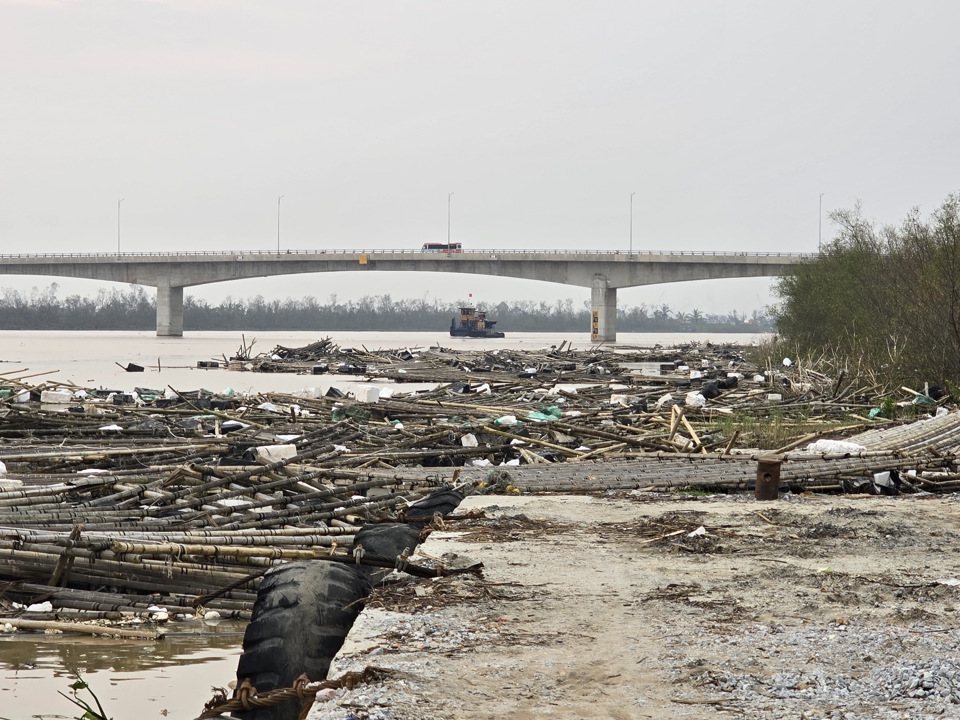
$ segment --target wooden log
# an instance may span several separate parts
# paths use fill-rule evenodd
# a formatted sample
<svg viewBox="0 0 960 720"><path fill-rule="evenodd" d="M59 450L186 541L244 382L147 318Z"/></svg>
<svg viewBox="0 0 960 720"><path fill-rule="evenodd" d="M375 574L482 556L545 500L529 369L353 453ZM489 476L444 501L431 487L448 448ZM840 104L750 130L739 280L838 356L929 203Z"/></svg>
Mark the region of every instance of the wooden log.
<svg viewBox="0 0 960 720"><path fill-rule="evenodd" d="M0 618L0 622L11 625L16 628L33 630L54 631L92 635L103 635L128 639L159 640L164 639L164 633L154 630L114 627L85 623L28 620L20 618Z"/></svg>
<svg viewBox="0 0 960 720"><path fill-rule="evenodd" d="M312 559L329 555L331 551L339 546L331 537L327 548L311 550L275 547L242 547L223 545L154 544L123 542L112 542L111 549L116 556L133 555L139 558L190 558L191 556L215 558L219 561L224 559L261 558L277 560Z"/></svg>
<svg viewBox="0 0 960 720"><path fill-rule="evenodd" d="M583 454L582 452L568 448L536 438L524 437L488 426L484 426L482 431L499 435L524 442L537 445L555 450L570 457L577 457Z"/></svg>
<svg viewBox="0 0 960 720"><path fill-rule="evenodd" d="M66 547L62 550L60 558L58 559L53 572L49 581L50 585L57 586L65 584L66 579L75 557L71 550L81 535L82 525L75 526L69 535Z"/></svg>
<svg viewBox="0 0 960 720"><path fill-rule="evenodd" d="M69 449L64 452L49 451L26 453L0 453L0 460L6 463L33 460L56 459L68 458L76 460L99 460L113 457L138 456L154 453L168 452L172 450L195 450L197 443L173 448L169 446L104 448L82 450L78 449ZM209 443L205 446L209 449L216 447L221 451L228 449L221 438L215 442Z"/></svg>
<svg viewBox="0 0 960 720"><path fill-rule="evenodd" d="M589 451L578 457L572 459L572 462L579 462L587 460L594 460L602 456L608 455L614 452L622 450L628 446L627 443L615 443L610 445L609 445Z"/></svg>

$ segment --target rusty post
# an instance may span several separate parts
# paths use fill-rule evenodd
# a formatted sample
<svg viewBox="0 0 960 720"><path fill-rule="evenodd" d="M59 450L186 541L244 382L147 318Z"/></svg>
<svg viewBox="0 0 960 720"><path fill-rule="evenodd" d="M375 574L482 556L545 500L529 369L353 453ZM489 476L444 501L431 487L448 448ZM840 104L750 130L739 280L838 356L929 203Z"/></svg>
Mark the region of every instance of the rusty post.
<svg viewBox="0 0 960 720"><path fill-rule="evenodd" d="M780 469L782 461L777 458L762 458L758 460L757 471L757 477L755 489L755 498L758 500L774 500L778 498L778 494L780 481Z"/></svg>

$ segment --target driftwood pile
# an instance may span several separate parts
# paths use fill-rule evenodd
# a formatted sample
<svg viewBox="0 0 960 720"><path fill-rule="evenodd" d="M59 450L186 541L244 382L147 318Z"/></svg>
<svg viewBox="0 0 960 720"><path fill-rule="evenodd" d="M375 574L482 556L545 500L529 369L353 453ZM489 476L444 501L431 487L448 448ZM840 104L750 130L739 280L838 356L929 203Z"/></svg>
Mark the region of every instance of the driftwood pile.
<svg viewBox="0 0 960 720"><path fill-rule="evenodd" d="M296 395L221 396L204 391L139 388L129 392L0 379L0 485L0 615L48 601L33 612L15 611L20 620L153 618L211 613L241 618L249 615L261 575L275 563L302 558L356 561L346 552L361 524L396 517L408 503L436 487L459 481L488 492L708 489L726 491L752 488L758 460L774 454L782 463L781 479L792 489L845 490L849 481L895 472L899 490L947 491L959 487L960 416L921 392L904 390L903 405L938 416L909 424L889 421L874 413L876 398L812 369L793 366L760 368L747 363L738 347L691 346L668 349L573 350L461 352L445 350L344 351L324 340L302 349L274 348L271 363L350 363L364 372L323 394L310 389ZM798 433L774 449L745 445L729 420L766 419L775 413L781 424L797 419ZM822 435L860 431L854 447L807 453L800 447ZM432 389L404 392L398 381L429 379ZM59 405L39 403L57 397Z"/></svg>
<svg viewBox="0 0 960 720"><path fill-rule="evenodd" d="M349 354L350 350L342 351L329 337L298 348L294 348L278 345L270 352L253 355L254 338L248 345L244 336L240 349L229 360L225 360L225 367L233 370L261 372L294 372L312 374L320 374L328 371L328 365L322 362L329 358L344 354Z"/></svg>

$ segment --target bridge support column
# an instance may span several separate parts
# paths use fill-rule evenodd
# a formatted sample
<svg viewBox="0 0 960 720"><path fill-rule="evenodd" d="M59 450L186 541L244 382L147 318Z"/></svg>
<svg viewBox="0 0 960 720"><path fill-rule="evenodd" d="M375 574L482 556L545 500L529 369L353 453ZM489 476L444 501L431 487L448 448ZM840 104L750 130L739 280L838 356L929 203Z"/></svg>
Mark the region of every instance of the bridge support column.
<svg viewBox="0 0 960 720"><path fill-rule="evenodd" d="M172 336L179 337L183 335L183 287L172 287L168 285L158 285L157 290L156 308L157 328L157 336Z"/></svg>
<svg viewBox="0 0 960 720"><path fill-rule="evenodd" d="M617 289L609 287L607 278L600 274L595 274L593 281L591 296L591 341L596 342L616 342Z"/></svg>

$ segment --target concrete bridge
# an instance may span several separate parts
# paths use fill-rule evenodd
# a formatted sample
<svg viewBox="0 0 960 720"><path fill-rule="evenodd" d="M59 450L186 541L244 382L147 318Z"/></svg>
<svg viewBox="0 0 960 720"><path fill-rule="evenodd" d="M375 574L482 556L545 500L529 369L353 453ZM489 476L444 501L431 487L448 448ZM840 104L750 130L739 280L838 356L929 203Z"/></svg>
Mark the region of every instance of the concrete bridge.
<svg viewBox="0 0 960 720"><path fill-rule="evenodd" d="M157 336L183 336L183 292L185 287L241 279L303 273L400 271L461 273L522 278L591 288L592 334L593 341L616 341L617 288L707 279L777 276L789 271L792 266L816 256L815 254L681 251L646 252L519 250L476 250L454 253L399 250L312 250L151 253L0 255L0 274L69 277L152 286L157 289Z"/></svg>

